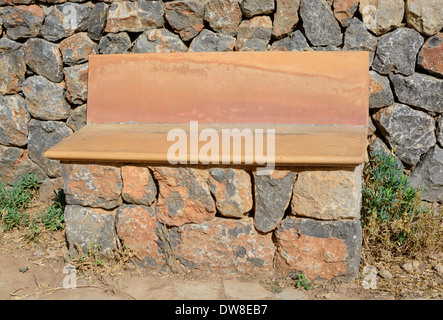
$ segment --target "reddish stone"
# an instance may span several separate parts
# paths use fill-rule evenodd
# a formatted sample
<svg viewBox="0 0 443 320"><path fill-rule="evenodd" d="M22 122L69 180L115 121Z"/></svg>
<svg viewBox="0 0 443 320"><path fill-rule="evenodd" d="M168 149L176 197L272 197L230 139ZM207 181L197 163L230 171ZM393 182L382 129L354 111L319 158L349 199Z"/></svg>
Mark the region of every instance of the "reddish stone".
<svg viewBox="0 0 443 320"><path fill-rule="evenodd" d="M204 18L209 24L213 30L217 32L231 35L235 35L242 18L242 13L237 0L210 0L205 7L205 14Z"/></svg>
<svg viewBox="0 0 443 320"><path fill-rule="evenodd" d="M25 146L28 142L28 122L31 120L24 100L20 95L0 95L0 143L4 145L17 146Z"/></svg>
<svg viewBox="0 0 443 320"><path fill-rule="evenodd" d="M62 165L62 173L64 181L64 191L66 195L66 202L69 204L76 204L85 206L98 207L106 209L110 209L114 208L122 203L121 195L122 189L122 181L120 172L120 168L112 166L102 165L68 164Z"/></svg>
<svg viewBox="0 0 443 320"><path fill-rule="evenodd" d="M347 27L351 21L352 18L357 9L359 4L359 0L334 0L333 4L334 10L334 15L343 27Z"/></svg>
<svg viewBox="0 0 443 320"><path fill-rule="evenodd" d="M361 226L359 221L320 221L309 219L296 219L288 218L283 221L274 234L277 248L275 262L275 266L278 271L287 274L295 271L303 273L308 279L313 280L317 278L329 280L339 276L349 280L355 278L359 269L361 250Z"/></svg>
<svg viewBox="0 0 443 320"><path fill-rule="evenodd" d="M88 81L88 63L84 63L86 64L77 65L63 69L65 77L66 86L67 90L66 95L67 99L72 103L77 104L82 104L87 101Z"/></svg>
<svg viewBox="0 0 443 320"><path fill-rule="evenodd" d="M176 1L172 2L168 2L165 7L165 15L166 19L173 29L178 33L179 33L182 40L186 41L190 40L196 36L203 29L204 25L203 21L204 9L204 5L196 1Z"/></svg>
<svg viewBox="0 0 443 320"><path fill-rule="evenodd" d="M443 76L443 33L439 33L434 36L428 39L425 43L418 55L418 65L429 72L438 76Z"/></svg>
<svg viewBox="0 0 443 320"><path fill-rule="evenodd" d="M118 237L123 240L123 244L130 248L134 252L137 259L137 263L145 267L157 267L160 265L164 255L159 253L159 248L158 244L159 240L155 231L158 226L154 210L149 207L132 205L123 205L118 208L116 214L116 226Z"/></svg>
<svg viewBox="0 0 443 320"><path fill-rule="evenodd" d="M25 78L26 68L25 61L23 55L23 46L19 43L8 39L5 37L0 40L0 74L2 75L0 78L0 94L7 94L16 93L20 91L21 85Z"/></svg>
<svg viewBox="0 0 443 320"><path fill-rule="evenodd" d="M238 29L237 41L234 48L238 51L267 51L267 44L268 44L272 34L272 22L269 16L258 16L248 20L244 20L240 25Z"/></svg>
<svg viewBox="0 0 443 320"><path fill-rule="evenodd" d="M155 183L148 168L144 167L136 166L122 166L121 171L123 182L123 187L122 196L125 201L131 203L145 205L151 205L155 201L157 190Z"/></svg>
<svg viewBox="0 0 443 320"><path fill-rule="evenodd" d="M208 183L209 175L208 171L199 169L187 168L153 167L151 169L158 183L159 193L156 208L157 220L170 226L178 226L188 223L199 223L210 220L215 216L216 210L214 201L210 193Z"/></svg>
<svg viewBox="0 0 443 320"><path fill-rule="evenodd" d="M63 58L63 62L69 65L81 63L88 61L88 56L95 53L95 44L88 36L86 32L75 34L60 42L59 48Z"/></svg>
<svg viewBox="0 0 443 320"><path fill-rule="evenodd" d="M298 12L300 5L300 0L276 0L276 11L274 14L273 32L273 36L277 39L281 39L288 35L293 31L299 20L299 16Z"/></svg>
<svg viewBox="0 0 443 320"><path fill-rule="evenodd" d="M190 224L179 227L177 231L178 237L175 253L177 257L184 265L200 271L209 272L251 272L268 271L272 268L275 249L272 239L271 234L266 235L262 235L255 231L252 218L236 219L215 218L212 221L199 224Z"/></svg>
<svg viewBox="0 0 443 320"><path fill-rule="evenodd" d="M3 10L2 15L4 25L7 30L8 37L14 40L21 39L38 36L44 19L44 14L43 9L36 5L25 6L9 7Z"/></svg>
<svg viewBox="0 0 443 320"><path fill-rule="evenodd" d="M252 209L253 203L252 194L251 177L246 171L237 169L214 168L210 170L211 177L209 181L211 193L214 195L218 212L225 217L242 217L248 213Z"/></svg>

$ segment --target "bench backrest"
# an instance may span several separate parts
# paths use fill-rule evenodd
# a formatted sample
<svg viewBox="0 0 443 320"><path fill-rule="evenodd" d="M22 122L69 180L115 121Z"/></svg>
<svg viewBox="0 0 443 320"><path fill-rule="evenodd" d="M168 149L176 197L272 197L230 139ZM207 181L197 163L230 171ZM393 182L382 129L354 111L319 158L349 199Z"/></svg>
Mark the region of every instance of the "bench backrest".
<svg viewBox="0 0 443 320"><path fill-rule="evenodd" d="M368 52L227 52L225 53L160 53L109 55L92 55L89 60L87 124L122 123L133 122L140 123L188 123L192 121L209 124L290 124L315 125L367 126L368 117Z"/></svg>

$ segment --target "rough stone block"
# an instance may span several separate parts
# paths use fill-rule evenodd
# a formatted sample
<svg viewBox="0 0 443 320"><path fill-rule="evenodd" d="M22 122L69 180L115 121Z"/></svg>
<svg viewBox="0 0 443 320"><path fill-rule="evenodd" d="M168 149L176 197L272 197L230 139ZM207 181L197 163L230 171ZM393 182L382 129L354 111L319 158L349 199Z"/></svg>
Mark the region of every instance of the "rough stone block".
<svg viewBox="0 0 443 320"><path fill-rule="evenodd" d="M131 166L121 166L121 172L123 183L122 196L124 201L131 203L149 206L155 201L157 194L157 189L156 185L148 168L140 166Z"/></svg>
<svg viewBox="0 0 443 320"><path fill-rule="evenodd" d="M297 180L294 185L291 206L291 214L297 216L325 220L352 219L360 217L361 199L362 177L362 166L360 165L353 169L343 169L339 170L335 169L325 170L317 169L299 172Z"/></svg>
<svg viewBox="0 0 443 320"><path fill-rule="evenodd" d="M432 202L437 201L443 201L443 149L437 145L429 151L418 165L414 168L409 177L409 180L412 186L422 188L422 199Z"/></svg>
<svg viewBox="0 0 443 320"><path fill-rule="evenodd" d="M6 38L2 38L0 41L0 73L3 75L0 78L0 94L7 94L16 93L20 91L21 85L25 78L26 68L24 57L24 50L23 45L17 42L10 40Z"/></svg>
<svg viewBox="0 0 443 320"><path fill-rule="evenodd" d="M56 121L43 121L32 119L29 123L29 128L28 145L29 157L45 171L48 176L53 177L60 176L60 165L59 161L49 159L44 157L44 152L55 145L60 142L65 138L69 136L72 132L66 125L65 123Z"/></svg>
<svg viewBox="0 0 443 320"><path fill-rule="evenodd" d="M270 175L258 175L254 172L255 204L254 224L256 229L262 232L269 232L276 228L278 224L283 217L287 208L289 206L292 194L292 189L297 175L293 172L281 170L276 170Z"/></svg>
<svg viewBox="0 0 443 320"><path fill-rule="evenodd" d="M98 164L64 164L62 167L62 174L64 181L64 190L66 197L67 204L104 208L105 209L113 209L122 203L121 195L122 193L122 181L120 167Z"/></svg>
<svg viewBox="0 0 443 320"><path fill-rule="evenodd" d="M380 110L373 117L379 127L398 157L403 161L411 165L417 164L422 154L426 153L436 143L435 130L435 120L429 115L424 112L413 109L405 105L396 103L389 107Z"/></svg>
<svg viewBox="0 0 443 320"><path fill-rule="evenodd" d="M292 272L301 272L311 280L320 279L330 280L334 278L339 277L349 280L354 279L358 272L360 260L362 239L361 230L361 225L359 220L351 221L321 221L310 219L303 219L285 218L275 232L276 249L276 257L275 261L277 271L288 274Z"/></svg>
<svg viewBox="0 0 443 320"><path fill-rule="evenodd" d="M189 223L199 223L210 220L215 216L216 212L215 203L210 193L208 180L209 176L208 171L200 169L188 168L156 167L150 167L158 184L159 191L158 200L156 206L156 214L159 221L170 226L178 226Z"/></svg>
<svg viewBox="0 0 443 320"><path fill-rule="evenodd" d="M222 216L229 217L235 217L240 218L247 214L251 210L253 205L251 179L250 175L244 170L225 168L212 168L210 171L209 187L211 192L215 198L217 210Z"/></svg>
<svg viewBox="0 0 443 320"><path fill-rule="evenodd" d="M97 249L96 245L100 245L100 253L109 253L116 245L115 218L115 211L109 211L97 208L91 208L75 205L66 205L64 214L66 237L71 254L79 253L75 243L85 255L93 245L93 249Z"/></svg>
<svg viewBox="0 0 443 320"><path fill-rule="evenodd" d="M160 266L164 257L159 251L158 238L156 231L158 227L158 223L155 216L155 210L150 207L133 205L121 205L116 211L116 228L118 236L123 242L124 245L133 250L137 259L136 263L145 268L156 268Z"/></svg>
<svg viewBox="0 0 443 320"><path fill-rule="evenodd" d="M419 53L417 60L418 65L425 70L432 74L438 76L443 77L443 33L439 33L434 36L429 38L425 43Z"/></svg>
<svg viewBox="0 0 443 320"><path fill-rule="evenodd" d="M31 120L24 99L19 95L5 95L7 96L0 95L0 143L7 146L25 146L28 142L28 122Z"/></svg>
<svg viewBox="0 0 443 320"><path fill-rule="evenodd" d="M175 230L175 253L180 262L189 268L207 272L214 272L221 271L225 273L253 271L258 272L271 270L273 261L275 248L271 238L271 234L265 235L261 235L254 230L252 218L236 219L214 218L212 221L196 224L183 225Z"/></svg>

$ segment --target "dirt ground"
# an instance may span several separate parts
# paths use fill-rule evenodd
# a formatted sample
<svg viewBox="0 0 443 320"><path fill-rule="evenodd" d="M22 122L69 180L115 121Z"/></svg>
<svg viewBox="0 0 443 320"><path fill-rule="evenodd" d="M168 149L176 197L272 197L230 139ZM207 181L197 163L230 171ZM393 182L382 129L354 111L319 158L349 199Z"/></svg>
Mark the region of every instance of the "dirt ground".
<svg viewBox="0 0 443 320"><path fill-rule="evenodd" d="M175 275L164 273L148 273L137 268L130 263L119 265L90 266L90 270L76 271L76 289L68 289L74 284L67 280L71 274L65 267L73 262L69 259L63 231L48 233L39 236L39 242L25 242L20 231L6 232L0 231L0 300L112 300L238 300L384 300L407 299L443 299L443 277L435 271L431 271L429 290L418 290L417 281L418 272L424 273L419 267L415 272L399 274L393 273L394 277L403 277L404 283L411 283L402 291L389 290L389 282L378 275L374 289L365 289L362 284L363 275L351 282L332 281L322 282L314 282L309 290L297 287L294 279L270 275L258 277L249 276L247 277L191 274ZM67 288L63 287L64 280Z"/></svg>

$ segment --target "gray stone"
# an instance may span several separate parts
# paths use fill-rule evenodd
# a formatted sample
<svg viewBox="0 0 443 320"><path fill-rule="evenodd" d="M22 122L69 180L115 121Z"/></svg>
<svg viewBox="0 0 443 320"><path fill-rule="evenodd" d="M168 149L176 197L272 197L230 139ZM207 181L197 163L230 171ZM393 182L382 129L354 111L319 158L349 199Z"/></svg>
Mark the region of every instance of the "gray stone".
<svg viewBox="0 0 443 320"><path fill-rule="evenodd" d="M275 262L276 268L279 272L289 273L295 270L304 274L309 280L324 279L330 280L337 277L346 280L352 280L357 276L359 269L362 247L362 236L361 223L359 220L329 221L320 221L312 219L303 219L285 218L275 232L275 241L277 249Z"/></svg>
<svg viewBox="0 0 443 320"><path fill-rule="evenodd" d="M204 28L199 34L191 43L189 49L190 52L224 52L233 50L236 38L231 36L212 32Z"/></svg>
<svg viewBox="0 0 443 320"><path fill-rule="evenodd" d="M222 216L229 217L236 217L240 218L247 214L251 210L253 205L251 179L250 175L244 170L226 168L211 168L210 173L209 188L215 199L217 210Z"/></svg>
<svg viewBox="0 0 443 320"><path fill-rule="evenodd" d="M134 43L132 51L134 53L163 52L183 52L187 51L187 47L182 41L179 36L171 32L166 29L152 29L154 30L149 30L140 35Z"/></svg>
<svg viewBox="0 0 443 320"><path fill-rule="evenodd" d="M0 95L0 143L7 146L25 146L28 142L28 123L30 120L30 116L27 110L24 99L18 95L8 95L6 96Z"/></svg>
<svg viewBox="0 0 443 320"><path fill-rule="evenodd" d="M394 160L398 168L403 169L404 169L404 166L400 159L393 153L391 151L387 145L379 138L378 137L376 138L370 142L369 147L369 152L373 153L374 154L378 154L380 153L386 156L391 155L394 157Z"/></svg>
<svg viewBox="0 0 443 320"><path fill-rule="evenodd" d="M24 46L25 58L26 63L30 68L32 70L39 75L44 76L53 82L61 82L63 79L63 74L62 70L63 64L62 57L58 45L39 38L32 38L27 40Z"/></svg>
<svg viewBox="0 0 443 320"><path fill-rule="evenodd" d="M406 75L410 75L414 73L417 55L424 42L423 37L415 30L407 28L400 28L380 37L378 43L375 57L372 66L374 70L382 74L388 74L392 72L399 73Z"/></svg>
<svg viewBox="0 0 443 320"><path fill-rule="evenodd" d="M361 210L362 166L357 166L356 168L350 169L327 169L321 170L317 169L311 170L305 170L298 173L297 180L293 187L293 192L291 204L291 214L297 216L325 220L356 219L360 216Z"/></svg>
<svg viewBox="0 0 443 320"><path fill-rule="evenodd" d="M251 19L242 21L238 29L237 40L235 46L236 51L266 51L267 47L272 35L272 22L269 16L258 16Z"/></svg>
<svg viewBox="0 0 443 320"><path fill-rule="evenodd" d="M40 182L41 181L49 178L42 168L31 160L28 155L28 153L25 149L21 158L16 161L12 167L11 170L7 176L7 182L10 183L17 181L21 176L25 175L34 174Z"/></svg>
<svg viewBox="0 0 443 320"><path fill-rule="evenodd" d="M26 68L24 57L24 51L23 47L20 43L10 40L6 38L2 38L0 41L0 74L2 75L0 78L0 94L7 94L16 93L20 91L21 85L25 78Z"/></svg>
<svg viewBox="0 0 443 320"><path fill-rule="evenodd" d="M300 8L300 16L303 22L303 27L307 38L313 46L327 46L329 45L338 46L342 44L342 35L340 27L336 19L335 18L331 8L324 0L302 0Z"/></svg>
<svg viewBox="0 0 443 320"><path fill-rule="evenodd" d="M203 29L204 25L203 21L204 11L204 5L198 2L194 1L176 1L167 3L165 7L165 17L169 24L180 36L183 41L187 41L193 39Z"/></svg>
<svg viewBox="0 0 443 320"><path fill-rule="evenodd" d="M241 2L241 6L243 14L248 18L252 18L253 16L262 15L266 15L271 13L274 11L275 5L274 1L264 0L244 0Z"/></svg>
<svg viewBox="0 0 443 320"><path fill-rule="evenodd" d="M417 73L415 73L410 76L406 76L391 74L389 77L394 86L395 93L399 101L426 111L432 114L443 112L443 80L438 79L428 75Z"/></svg>
<svg viewBox="0 0 443 320"><path fill-rule="evenodd" d="M281 39L285 37L293 31L297 24L299 20L299 16L298 12L300 5L300 0L276 0L276 10L274 14L273 21L273 36L277 39Z"/></svg>
<svg viewBox="0 0 443 320"><path fill-rule="evenodd" d="M78 254L78 249L80 249L85 256L93 245L93 249L97 249L96 245L100 245L99 253L105 254L112 251L116 245L115 218L115 211L111 211L95 208L90 208L74 205L66 205L64 215L66 237L71 254Z"/></svg>
<svg viewBox="0 0 443 320"><path fill-rule="evenodd" d="M86 116L87 106L88 105L84 104L80 106L71 111L66 123L69 128L74 131L74 132L79 130L84 126L86 125L87 118Z"/></svg>
<svg viewBox="0 0 443 320"><path fill-rule="evenodd" d="M369 32L367 30L363 22L357 18L353 18L346 30L344 38L344 44L343 51L370 51L370 63L372 62L375 52L377 45L377 38Z"/></svg>
<svg viewBox="0 0 443 320"><path fill-rule="evenodd" d="M52 201L55 197L58 191L63 189L63 180L60 176L59 178L51 179L46 179L42 181L41 182L38 193L39 197L39 201L48 203Z"/></svg>
<svg viewBox="0 0 443 320"><path fill-rule="evenodd" d="M43 120L59 120L66 119L69 115L70 111L70 107L65 98L64 93L64 87L61 87L42 76L34 76L27 78L23 85L22 90L25 96L29 113L35 118Z"/></svg>
<svg viewBox="0 0 443 320"><path fill-rule="evenodd" d="M99 51L103 54L118 54L127 53L131 47L131 41L129 35L125 32L118 33L110 33L100 39L99 46Z"/></svg>
<svg viewBox="0 0 443 320"><path fill-rule="evenodd" d="M231 35L235 35L242 18L242 13L237 0L210 0L205 7L205 13L204 18L209 24L212 29L216 32Z"/></svg>
<svg viewBox="0 0 443 320"><path fill-rule="evenodd" d="M437 125L438 123L437 130L437 138L439 143L443 146L443 116L441 116L438 118Z"/></svg>
<svg viewBox="0 0 443 320"><path fill-rule="evenodd" d="M89 18L93 8L88 4L81 4L70 2L53 6L49 9L49 13L47 14L43 25L41 29L41 35L47 40L55 42L61 39L72 35L77 32L87 31L89 26Z"/></svg>
<svg viewBox="0 0 443 320"><path fill-rule="evenodd" d="M10 183L14 181L10 181L9 176L13 171L13 168L16 162L23 156L24 150L19 148L11 147L7 147L0 144L0 181L3 182Z"/></svg>
<svg viewBox="0 0 443 320"><path fill-rule="evenodd" d="M370 95L369 100L369 108L379 108L389 106L394 103L394 97L391 89L390 84L389 78L381 75L374 71L370 71L369 86Z"/></svg>
<svg viewBox="0 0 443 320"><path fill-rule="evenodd" d="M122 31L135 32L143 32L147 30L161 27L164 23L164 6L162 2L158 1L139 0L131 2L125 1L112 3L107 14L107 21L105 29L105 32L117 33Z"/></svg>
<svg viewBox="0 0 443 320"><path fill-rule="evenodd" d="M432 149L430 150L419 164L414 168L409 177L409 181L413 187L421 187L422 191L421 195L422 199L430 202L439 201L443 201L443 149L437 145Z"/></svg>
<svg viewBox="0 0 443 320"><path fill-rule="evenodd" d="M106 20L109 8L108 4L102 3L96 3L90 15L88 29L88 36L93 40L98 41L101 37L104 31L106 23Z"/></svg>
<svg viewBox="0 0 443 320"><path fill-rule="evenodd" d="M351 22L352 19L359 5L359 0L334 0L333 3L333 7L334 15L339 22L342 27L347 28Z"/></svg>
<svg viewBox="0 0 443 320"><path fill-rule="evenodd" d="M14 40L38 36L43 23L44 17L44 12L39 6L35 5L27 6L8 7L2 10L1 15L2 13L3 24L6 29L7 37Z"/></svg>
<svg viewBox="0 0 443 320"><path fill-rule="evenodd" d="M269 232L275 229L278 224L283 217L287 208L289 206L292 194L292 189L297 175L293 172L276 170L270 175L257 175L254 171L255 203L255 207L254 224L256 229L262 232Z"/></svg>
<svg viewBox="0 0 443 320"><path fill-rule="evenodd" d="M60 175L60 166L59 161L48 159L44 157L44 152L58 143L71 134L72 132L64 123L53 121L43 121L32 119L29 123L28 149L30 158L44 170L48 176L55 177Z"/></svg>
<svg viewBox="0 0 443 320"><path fill-rule="evenodd" d="M310 51L312 50L302 32L298 30L296 30L289 36L283 39L273 42L271 46L271 51Z"/></svg>
<svg viewBox="0 0 443 320"><path fill-rule="evenodd" d="M65 77L67 91L66 96L71 103L79 105L84 103L87 99L88 81L88 63L79 65L75 65L71 67L64 68L63 70Z"/></svg>
<svg viewBox="0 0 443 320"><path fill-rule="evenodd" d="M374 119L377 123L383 134L386 138L391 147L402 161L410 165L414 165L418 163L421 155L427 152L436 143L435 132L435 122L433 118L424 112L415 110L405 105L395 103L391 106L381 110L374 115Z"/></svg>
<svg viewBox="0 0 443 320"><path fill-rule="evenodd" d="M443 27L443 0L406 0L406 13L405 15L408 26L415 28L419 32L430 37L440 31Z"/></svg>

